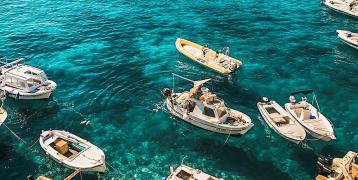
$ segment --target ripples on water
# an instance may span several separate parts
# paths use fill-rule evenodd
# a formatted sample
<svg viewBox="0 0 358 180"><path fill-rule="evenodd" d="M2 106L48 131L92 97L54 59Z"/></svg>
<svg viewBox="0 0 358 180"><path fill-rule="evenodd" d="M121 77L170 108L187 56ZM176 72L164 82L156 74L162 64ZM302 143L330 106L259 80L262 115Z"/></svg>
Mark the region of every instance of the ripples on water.
<svg viewBox="0 0 358 180"><path fill-rule="evenodd" d="M348 150L358 150L357 118L358 56L356 51L336 39L335 29L358 30L358 21L328 10L317 1L294 1L290 0L268 1L194 1L189 3L185 1L172 2L168 1L116 1L108 2L91 0L70 2L62 1L6 1L0 3L0 54L9 58L28 57L27 63L44 69L50 78L55 80L59 85L52 99L48 101L20 102L8 99L5 105L10 114L6 124L28 142L34 142L42 130L53 129L65 129L93 142L106 152L108 162L119 171L110 170L102 178L119 177L123 179L158 179L168 174L170 165L178 165L185 156L185 163L226 179L262 179L264 171L266 179L312 179L317 172L315 162L319 153L342 156ZM159 91L164 87L171 87L171 72L195 79L210 77L214 79L216 92L230 105L250 115L256 126L240 139L231 137L225 145L226 137L205 131L181 122L162 109L163 99ZM260 121L260 116L255 104L264 96L268 96L282 104L286 102L289 92L303 88L312 88L316 90L322 110L334 123L338 141L331 142L306 141L306 146L293 146L274 133ZM30 174L61 178L70 172L49 158L37 155L26 150L25 146L3 128L0 147L1 176L5 179L21 179ZM177 36L207 44L216 49L229 45L233 56L244 61L244 67L238 71L237 75L229 79L193 63L176 52L174 43ZM85 127L79 124L84 119L91 119L91 125ZM86 179L94 179L96 175L85 175ZM43 151L38 145L35 150Z"/></svg>

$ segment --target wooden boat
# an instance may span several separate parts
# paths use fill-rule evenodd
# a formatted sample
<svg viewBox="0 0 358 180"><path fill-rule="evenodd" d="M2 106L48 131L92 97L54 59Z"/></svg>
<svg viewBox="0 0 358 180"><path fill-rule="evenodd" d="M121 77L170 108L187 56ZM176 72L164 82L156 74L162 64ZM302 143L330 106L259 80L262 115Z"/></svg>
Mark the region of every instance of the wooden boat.
<svg viewBox="0 0 358 180"><path fill-rule="evenodd" d="M321 156L318 158L317 165L319 169L319 174L316 178L316 180L354 180L358 179L358 164L356 164L356 163L358 159L358 154L352 151L350 151L342 158L334 158L334 159L327 157Z"/></svg>
<svg viewBox="0 0 358 180"><path fill-rule="evenodd" d="M253 127L253 124L250 117L243 113L239 111L230 108L226 106L225 102L214 94L209 91L209 89L203 86L207 82L211 80L209 79L199 81L195 81L173 74L173 78L178 77L189 81L193 83L194 87L189 91L179 92L181 93L174 92L174 86L172 91L167 88L163 89L163 93L166 97L166 106L170 113L191 124L210 131L219 133L223 134L238 135L242 135L244 134Z"/></svg>
<svg viewBox="0 0 358 180"><path fill-rule="evenodd" d="M338 37L345 43L350 46L356 49L358 49L358 33L353 33L349 31L341 30L336 30L337 34L338 32Z"/></svg>
<svg viewBox="0 0 358 180"><path fill-rule="evenodd" d="M222 180L218 178L208 174L198 169L195 169L188 166L181 164L175 171L173 167L170 168L170 175L165 179L168 180Z"/></svg>
<svg viewBox="0 0 358 180"><path fill-rule="evenodd" d="M299 143L305 139L306 135L306 133L303 127L294 119L275 101L270 101L265 97L264 97L262 102L257 102L257 106L262 116L265 121L269 126L272 129L282 137L290 141L298 144Z"/></svg>
<svg viewBox="0 0 358 180"><path fill-rule="evenodd" d="M44 71L40 69L31 66L20 64L18 63L25 59L22 58L10 63L0 62L4 65L1 66L0 89L6 92L7 96L18 99L48 99L52 93L56 88L57 84L53 81L49 80L48 79Z"/></svg>
<svg viewBox="0 0 358 180"><path fill-rule="evenodd" d="M316 97L312 90L306 90L302 91L292 92L289 100L290 102L285 104L285 108L288 113L297 121L301 124L310 135L321 140L328 141L336 139L334 133L332 124L324 115L320 113L319 106L317 102ZM307 102L306 94L313 93L313 100L311 100L317 104L318 110L311 104ZM302 100L297 104L294 95L298 94L303 94Z"/></svg>
<svg viewBox="0 0 358 180"><path fill-rule="evenodd" d="M202 65L212 69L223 74L227 74L234 73L242 64L242 62L236 59L229 56L229 48L227 47L223 49L227 52L225 54L221 53L217 53L211 49L206 48L208 49L207 50L204 56L203 49L204 47L200 45L190 41L183 39L177 38L176 43L176 47L179 52L196 62Z"/></svg>
<svg viewBox="0 0 358 180"><path fill-rule="evenodd" d="M324 4L329 8L340 13L342 13L352 17L358 18L358 1L356 0L323 0L323 4Z"/></svg>
<svg viewBox="0 0 358 180"><path fill-rule="evenodd" d="M105 155L103 151L96 146L85 140L75 135L65 131L57 130L51 130L49 131L43 131L40 136L39 142L41 147L45 150L47 155L48 155L56 161L61 164L69 168L74 169L79 169L80 171L97 172L105 172L106 168L105 161Z"/></svg>

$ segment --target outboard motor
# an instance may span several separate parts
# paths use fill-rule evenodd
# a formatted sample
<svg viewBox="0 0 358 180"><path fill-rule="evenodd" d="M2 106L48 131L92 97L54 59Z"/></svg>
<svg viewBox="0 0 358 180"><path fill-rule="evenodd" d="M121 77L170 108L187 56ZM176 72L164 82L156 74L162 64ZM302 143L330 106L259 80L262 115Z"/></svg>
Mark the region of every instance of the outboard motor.
<svg viewBox="0 0 358 180"><path fill-rule="evenodd" d="M333 162L333 158L321 155L318 158L317 163L317 167L319 171L319 174L326 175L332 174L330 173L332 172L331 167Z"/></svg>
<svg viewBox="0 0 358 180"><path fill-rule="evenodd" d="M266 97L263 97L262 100L264 103L268 103L269 101L270 100Z"/></svg>
<svg viewBox="0 0 358 180"><path fill-rule="evenodd" d="M162 91L163 95L166 97L172 96L171 95L171 90L168 88L164 88Z"/></svg>
<svg viewBox="0 0 358 180"><path fill-rule="evenodd" d="M230 64L229 68L231 72L234 72L237 68L237 64L235 62L231 61Z"/></svg>
<svg viewBox="0 0 358 180"><path fill-rule="evenodd" d="M295 104L296 102L296 100L294 96L290 96L289 98L289 102L292 104Z"/></svg>

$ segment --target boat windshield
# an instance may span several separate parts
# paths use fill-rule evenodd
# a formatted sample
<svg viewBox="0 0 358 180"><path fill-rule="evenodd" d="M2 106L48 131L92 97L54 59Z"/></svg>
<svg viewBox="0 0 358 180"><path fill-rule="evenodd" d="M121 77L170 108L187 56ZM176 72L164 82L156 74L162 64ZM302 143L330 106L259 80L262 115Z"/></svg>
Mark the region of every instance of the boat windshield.
<svg viewBox="0 0 358 180"><path fill-rule="evenodd" d="M48 79L45 73L43 72L44 73L40 73L39 76L41 78L42 82L44 82L48 80Z"/></svg>
<svg viewBox="0 0 358 180"><path fill-rule="evenodd" d="M32 79L29 79L25 82L27 83L29 88L36 87L40 85L41 85L41 81L34 79L30 78Z"/></svg>
<svg viewBox="0 0 358 180"><path fill-rule="evenodd" d="M212 109L208 107L204 107L203 114L210 117L215 117L215 113L214 113L213 109Z"/></svg>

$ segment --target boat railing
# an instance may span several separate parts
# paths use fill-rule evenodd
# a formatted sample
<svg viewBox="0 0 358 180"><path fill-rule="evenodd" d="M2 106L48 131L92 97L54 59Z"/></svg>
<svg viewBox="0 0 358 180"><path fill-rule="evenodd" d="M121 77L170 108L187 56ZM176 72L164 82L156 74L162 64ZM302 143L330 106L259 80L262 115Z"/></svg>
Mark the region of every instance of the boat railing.
<svg viewBox="0 0 358 180"><path fill-rule="evenodd" d="M5 58L0 58L0 68L8 68L12 66L14 66L25 60L25 58L19 58L11 62L9 62L7 58L3 57Z"/></svg>

